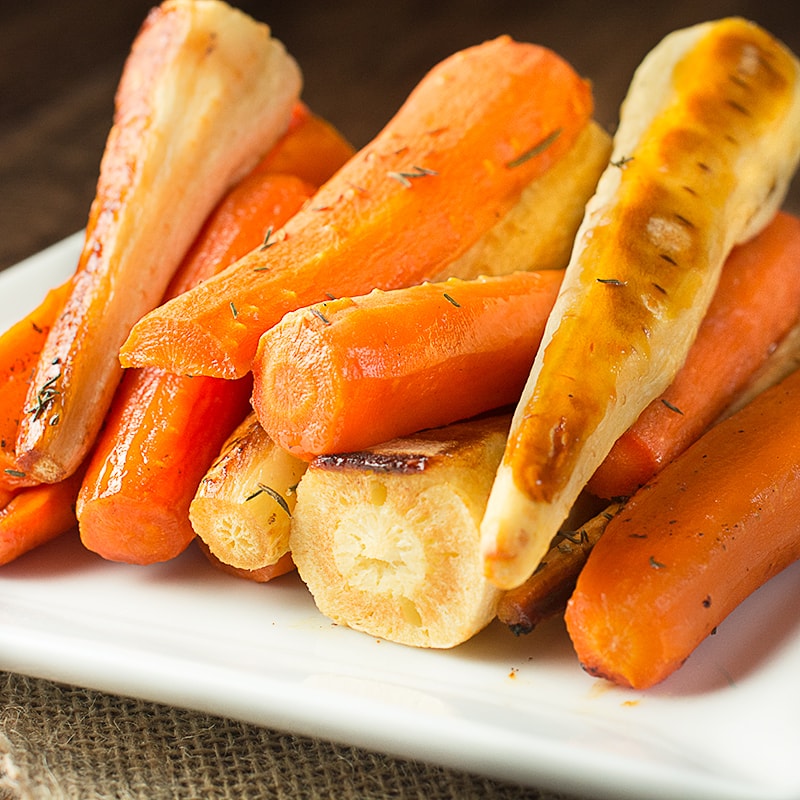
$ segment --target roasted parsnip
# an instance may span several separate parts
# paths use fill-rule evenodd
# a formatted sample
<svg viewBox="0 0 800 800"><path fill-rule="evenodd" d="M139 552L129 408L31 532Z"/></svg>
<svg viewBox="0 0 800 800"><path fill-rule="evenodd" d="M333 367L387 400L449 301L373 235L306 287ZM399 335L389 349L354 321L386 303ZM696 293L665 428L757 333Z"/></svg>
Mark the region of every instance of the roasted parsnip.
<svg viewBox="0 0 800 800"><path fill-rule="evenodd" d="M214 557L221 562L237 569L251 571L273 566L288 553L290 522L296 499L295 490L308 464L274 445L252 412L233 432L223 447L220 455L201 481L189 511L192 527Z"/></svg>
<svg viewBox="0 0 800 800"><path fill-rule="evenodd" d="M297 65L265 26L218 0L168 0L151 12L134 42L117 90L115 116L102 160L96 195L89 216L84 246L64 312L51 331L31 384L28 403L29 412L22 420L15 450L23 470L46 482L58 482L77 468L94 441L122 373L117 353L135 321L159 303L174 272L208 214L226 190L256 164L287 127L302 83Z"/></svg>
<svg viewBox="0 0 800 800"><path fill-rule="evenodd" d="M318 456L310 464L301 481L291 526L290 547L297 569L310 590L320 611L334 621L388 640L421 647L448 648L467 640L493 620L500 592L483 577L479 545L479 525L491 483L503 451L509 422L508 415L490 417L431 430L351 454Z"/></svg>
<svg viewBox="0 0 800 800"><path fill-rule="evenodd" d="M581 570L594 546L603 534L609 522L622 507L622 503L613 503L578 526L560 530L551 544L549 549L533 574L521 585L504 593L498 605L497 613L498 619L517 635L530 633L542 622L564 612Z"/></svg>
<svg viewBox="0 0 800 800"><path fill-rule="evenodd" d="M665 389L684 359L716 287L722 264L734 245L753 236L774 216L782 201L800 156L800 61L780 43L753 23L734 18L693 26L670 35L648 55L636 73L623 106L611 160L586 211L555 307L513 421L508 445L491 494L481 531L486 575L499 587L514 588L533 572L580 491L620 435L632 424L644 407Z"/></svg>

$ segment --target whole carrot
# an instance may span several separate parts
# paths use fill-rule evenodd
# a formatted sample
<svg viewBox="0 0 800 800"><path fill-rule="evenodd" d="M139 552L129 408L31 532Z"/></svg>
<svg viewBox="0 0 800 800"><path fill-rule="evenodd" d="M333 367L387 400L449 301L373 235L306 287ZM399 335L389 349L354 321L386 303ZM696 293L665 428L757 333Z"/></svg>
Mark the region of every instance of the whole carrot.
<svg viewBox="0 0 800 800"><path fill-rule="evenodd" d="M666 391L643 411L637 420L617 441L588 484L590 490L599 496L608 498L628 496L702 434L742 390L756 371L800 317L800 219L780 212L758 236L733 250L722 271L718 287L683 365ZM781 287L778 292L769 287Z"/></svg>
<svg viewBox="0 0 800 800"><path fill-rule="evenodd" d="M102 431L96 443L80 493L77 510L81 540L87 548L110 560L142 564L168 560L182 552L195 536L189 520L189 506L199 482L232 429L247 415L252 382L248 378L232 381L203 377L178 376L155 367L129 371L123 378ZM260 173L249 176L228 194L207 222L169 289L175 295L221 269L264 238L264 230L287 220L310 195L314 189L295 176Z"/></svg>
<svg viewBox="0 0 800 800"><path fill-rule="evenodd" d="M48 391L46 386L42 395L37 398L37 407L32 410L28 403L28 394L32 372L39 358L48 333L62 309L70 290L70 280L48 291L40 304L23 318L0 335L0 466L0 488L9 491L25 486L35 485L40 482L21 468L16 458L15 445L21 419L27 413L38 414L38 399L44 404Z"/></svg>
<svg viewBox="0 0 800 800"><path fill-rule="evenodd" d="M443 271L512 208L526 186L546 173L565 155L592 120L591 88L560 57L543 48L501 37L447 58L426 76L382 132L322 187L309 204L267 243L212 280L152 311L136 324L119 354L125 366L157 365L177 372L234 378L249 371L260 335L279 321L286 312L335 296L351 296L418 283ZM571 194L548 196L547 202L582 207L586 198Z"/></svg>
<svg viewBox="0 0 800 800"><path fill-rule="evenodd" d="M632 497L624 509L610 523L592 551L580 575L566 612L568 630L582 665L590 673L633 688L647 688L665 679L688 658L695 648L745 597L800 556L800 377L799 370L705 434Z"/></svg>
<svg viewBox="0 0 800 800"><path fill-rule="evenodd" d="M65 310L51 331L33 377L29 398L42 413L24 415L16 443L17 456L24 469L43 481L56 482L70 474L85 459L101 426L122 375L117 353L135 320L160 302L168 284L207 217L228 189L254 166L285 131L300 90L301 79L297 65L266 27L220 0L167 0L151 11L132 45L116 94L114 119L102 158L96 193L87 221L85 241Z"/></svg>
<svg viewBox="0 0 800 800"><path fill-rule="evenodd" d="M253 366L253 408L271 440L295 455L307 459L320 454L355 451L430 427L437 427L515 402L524 384L562 279L562 271L546 270L464 281L456 278L384 292L376 290L364 296L327 301L289 314L262 336Z"/></svg>

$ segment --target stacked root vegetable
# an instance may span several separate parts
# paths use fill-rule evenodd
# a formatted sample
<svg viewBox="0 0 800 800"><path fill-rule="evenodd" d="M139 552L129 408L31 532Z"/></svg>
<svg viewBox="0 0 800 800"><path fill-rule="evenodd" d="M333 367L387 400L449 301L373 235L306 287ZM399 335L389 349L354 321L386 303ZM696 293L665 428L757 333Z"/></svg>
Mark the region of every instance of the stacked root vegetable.
<svg viewBox="0 0 800 800"><path fill-rule="evenodd" d="M0 514L0 559L3 563L76 526L85 547L109 560L144 565L171 559L196 542L214 565L238 577L265 582L296 568L324 615L373 635L421 647L454 647L498 617L516 634L562 612L581 664L592 674L640 689L662 681L753 590L800 556L800 373L796 372L800 315L800 221L780 210L800 157L800 62L772 35L742 18L722 19L675 32L662 41L636 70L613 139L594 122L591 86L552 50L501 37L457 53L432 69L375 139L358 152L302 102L301 70L265 25L216 0L168 0L149 14L126 63L79 263L73 276L0 339L3 510Z"/></svg>

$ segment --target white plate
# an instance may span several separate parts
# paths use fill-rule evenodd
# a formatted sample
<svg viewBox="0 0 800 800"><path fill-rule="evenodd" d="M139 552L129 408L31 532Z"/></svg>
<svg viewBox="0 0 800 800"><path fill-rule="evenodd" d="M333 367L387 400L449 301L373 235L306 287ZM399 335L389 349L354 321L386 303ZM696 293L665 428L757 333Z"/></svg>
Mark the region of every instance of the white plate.
<svg viewBox="0 0 800 800"><path fill-rule="evenodd" d="M579 669L561 621L555 621L518 640L497 624L456 650L442 652L407 649L332 625L316 611L313 601L295 575L262 586L231 578L210 567L194 548L172 562L149 568L108 563L84 550L71 533L0 570L0 668L102 690L195 709L528 784L597 797L798 800L800 788L800 563L785 571L741 606L671 679L647 693L622 691L590 678ZM37 303L45 289L72 271L82 239L76 235L0 275L0 326L5 328Z"/></svg>

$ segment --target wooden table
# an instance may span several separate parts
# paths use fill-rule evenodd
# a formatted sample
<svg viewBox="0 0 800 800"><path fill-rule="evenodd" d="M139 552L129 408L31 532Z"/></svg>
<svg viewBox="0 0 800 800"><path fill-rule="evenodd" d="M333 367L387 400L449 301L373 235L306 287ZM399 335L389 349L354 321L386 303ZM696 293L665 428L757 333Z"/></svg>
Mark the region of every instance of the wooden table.
<svg viewBox="0 0 800 800"><path fill-rule="evenodd" d="M419 78L439 60L458 49L502 33L551 46L594 82L598 120L612 130L632 72L646 52L673 28L721 16L737 13L758 21L800 53L800 30L792 4L782 0L754 2L722 2L718 0L675 0L670 3L568 0L552 3L505 0L377 2L373 0L347 0L337 3L291 2L248 2L239 6L270 24L299 62L305 76L304 100L318 113L330 120L357 146L364 144L380 129ZM111 119L113 95L127 49L150 5L147 0L28 0L24 3L3 2L0 76L0 270L83 227L93 194L98 166ZM478 797L538 797L540 793L481 783L469 785ZM431 800L460 785L453 774L444 775L439 795L427 788ZM402 765L414 783L431 778L413 765ZM796 183L786 206L800 210ZM347 757L374 765L367 755L347 753ZM61 689L54 690L62 703L70 703ZM91 694L82 701L92 707Z"/></svg>

